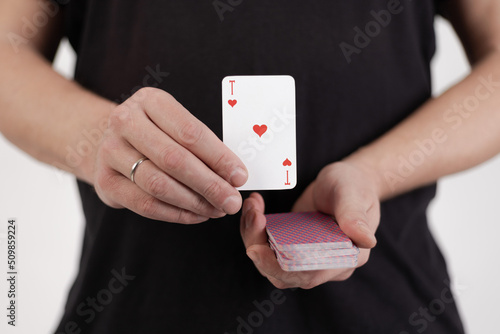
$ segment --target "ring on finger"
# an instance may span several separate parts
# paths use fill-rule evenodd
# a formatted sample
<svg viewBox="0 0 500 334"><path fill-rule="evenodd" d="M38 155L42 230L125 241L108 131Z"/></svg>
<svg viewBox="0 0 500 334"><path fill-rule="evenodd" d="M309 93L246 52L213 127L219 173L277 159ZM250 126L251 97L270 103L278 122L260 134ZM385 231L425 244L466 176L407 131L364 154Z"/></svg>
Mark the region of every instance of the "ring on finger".
<svg viewBox="0 0 500 334"><path fill-rule="evenodd" d="M131 181L135 183L135 173L139 165L146 160L148 160L147 156L142 158L136 161L133 165L131 169L130 176Z"/></svg>

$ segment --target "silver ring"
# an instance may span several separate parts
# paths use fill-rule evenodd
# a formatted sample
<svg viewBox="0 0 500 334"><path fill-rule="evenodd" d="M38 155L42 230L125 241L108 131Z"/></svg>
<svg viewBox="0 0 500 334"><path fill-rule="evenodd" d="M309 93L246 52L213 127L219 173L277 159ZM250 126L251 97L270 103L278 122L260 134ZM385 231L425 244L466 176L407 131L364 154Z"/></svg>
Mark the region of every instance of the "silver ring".
<svg viewBox="0 0 500 334"><path fill-rule="evenodd" d="M141 163L149 159L146 157L144 157L140 159L133 164L130 174L130 177L131 181L135 183L135 179L134 178L136 170Z"/></svg>

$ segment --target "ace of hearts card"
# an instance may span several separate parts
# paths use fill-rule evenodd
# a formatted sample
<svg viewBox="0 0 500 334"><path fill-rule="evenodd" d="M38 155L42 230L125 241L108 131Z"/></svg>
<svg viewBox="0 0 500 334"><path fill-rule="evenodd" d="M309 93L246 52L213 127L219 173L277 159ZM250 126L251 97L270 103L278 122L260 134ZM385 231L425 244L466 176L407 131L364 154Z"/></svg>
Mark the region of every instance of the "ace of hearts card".
<svg viewBox="0 0 500 334"><path fill-rule="evenodd" d="M278 190L295 188L297 181L296 142L296 123L295 82L293 78L287 75L265 76L251 75L253 76L229 76L224 78L222 82L223 124L223 141L243 162L247 168L249 174L248 181L238 190Z"/></svg>

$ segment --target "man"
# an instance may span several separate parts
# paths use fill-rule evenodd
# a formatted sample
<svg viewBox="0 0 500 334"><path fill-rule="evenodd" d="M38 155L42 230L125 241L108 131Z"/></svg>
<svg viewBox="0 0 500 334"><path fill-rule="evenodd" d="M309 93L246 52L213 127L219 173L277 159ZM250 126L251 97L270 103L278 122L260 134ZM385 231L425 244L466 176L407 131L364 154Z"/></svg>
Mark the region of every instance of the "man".
<svg viewBox="0 0 500 334"><path fill-rule="evenodd" d="M373 0L365 2L299 1L65 1L58 4L20 0L3 2L0 11L4 40L0 48L2 75L0 82L0 130L9 140L38 159L72 172L77 176L87 223L80 272L70 293L58 333L416 333L459 333L464 332L450 290L445 263L428 229L425 214L439 177L477 165L500 152L500 104L499 4L494 0L426 1ZM224 76L241 74L286 74L295 77L297 88L298 185L294 190L245 194L240 227L238 223L242 197L235 188L244 184L248 176L245 166L220 140L220 81ZM317 210L335 216L342 230L361 248L359 268L288 273L281 270L266 240L264 206L267 212L308 211ZM471 75L437 99L430 99L429 63L434 51L433 20L437 10L451 20L464 43L473 67ZM67 36L78 54L75 83L59 77L49 65L61 36ZM52 19L29 34L21 17L36 18L41 11L55 13ZM82 141L96 129L105 129L93 147L82 147ZM79 160L68 154L68 147L79 154ZM438 297L444 307L429 304Z"/></svg>

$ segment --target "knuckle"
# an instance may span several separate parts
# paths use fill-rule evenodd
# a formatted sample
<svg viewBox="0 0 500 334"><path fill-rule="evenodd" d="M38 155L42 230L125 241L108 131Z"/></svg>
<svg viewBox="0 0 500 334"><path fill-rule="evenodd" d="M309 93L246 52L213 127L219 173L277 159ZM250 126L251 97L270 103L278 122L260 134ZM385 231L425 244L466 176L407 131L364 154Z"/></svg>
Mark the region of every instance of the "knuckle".
<svg viewBox="0 0 500 334"><path fill-rule="evenodd" d="M178 170L182 168L184 164L184 158L185 160L184 154L181 150L181 149L175 146L169 146L164 149L161 153L161 154L160 158L163 163L163 167L167 170Z"/></svg>
<svg viewBox="0 0 500 334"><path fill-rule="evenodd" d="M158 210L158 202L154 197L148 196L141 201L140 200L139 208L140 212L144 215L150 217L155 216Z"/></svg>
<svg viewBox="0 0 500 334"><path fill-rule="evenodd" d="M138 90L138 92L139 92L145 96L153 97L157 94L159 93L159 89L152 87L143 87Z"/></svg>
<svg viewBox="0 0 500 334"><path fill-rule="evenodd" d="M187 224L185 225L192 224L195 222L195 221L193 217L190 213L190 212L179 208L178 210L176 222L182 224Z"/></svg>
<svg viewBox="0 0 500 334"><path fill-rule="evenodd" d="M114 108L112 112L110 113L108 123L108 127L111 129L119 128L129 120L131 119L132 107L130 102L126 102Z"/></svg>
<svg viewBox="0 0 500 334"><path fill-rule="evenodd" d="M169 189L167 180L166 180L164 176L159 173L153 173L153 174L149 176L146 183L146 187L149 191L151 195L158 198L159 197L163 197L167 194Z"/></svg>
<svg viewBox="0 0 500 334"><path fill-rule="evenodd" d="M150 87L143 87L134 94L130 100L138 102L140 104L146 103L158 106L163 106L163 105L172 103L173 100L175 100L170 94L158 88Z"/></svg>
<svg viewBox="0 0 500 334"><path fill-rule="evenodd" d="M97 171L94 186L95 190L100 199L107 205L112 208L119 209L124 207L120 202L120 201L115 198L117 191L118 187L114 181L112 176L106 172Z"/></svg>
<svg viewBox="0 0 500 334"><path fill-rule="evenodd" d="M138 101L142 102L146 100L152 100L154 101L159 98L160 92L162 92L158 89L153 87L144 87L137 90L132 97Z"/></svg>
<svg viewBox="0 0 500 334"><path fill-rule="evenodd" d="M208 204L204 198L200 196L195 196L192 206L194 212L203 212L207 209L208 205L206 204Z"/></svg>
<svg viewBox="0 0 500 334"><path fill-rule="evenodd" d="M162 219L163 221L171 223L180 223L181 215L181 209L174 207L170 207Z"/></svg>
<svg viewBox="0 0 500 334"><path fill-rule="evenodd" d="M100 189L105 190L105 189L107 185L107 178L102 171L98 170L95 175L95 179L94 184L95 182L95 187Z"/></svg>
<svg viewBox="0 0 500 334"><path fill-rule="evenodd" d="M227 175L228 177L230 173L230 171L229 164L231 160L231 158L228 154L227 152L223 152L217 159L214 165L214 170L222 171L223 172L225 171Z"/></svg>
<svg viewBox="0 0 500 334"><path fill-rule="evenodd" d="M290 287L288 284L280 280L276 279L272 279L271 282L276 288L281 289L286 289Z"/></svg>
<svg viewBox="0 0 500 334"><path fill-rule="evenodd" d="M203 196L206 198L218 198L222 192L222 187L219 181L215 181L208 184L203 191Z"/></svg>
<svg viewBox="0 0 500 334"><path fill-rule="evenodd" d="M97 172L96 177L96 182L95 180L96 186L97 186L104 191L114 191L116 187L115 185L116 183L111 179L113 178L111 174L105 170L101 170Z"/></svg>
<svg viewBox="0 0 500 334"><path fill-rule="evenodd" d="M203 130L202 126L198 124L194 121L188 121L180 126L178 134L180 140L182 145L190 147L195 145L201 141L203 137Z"/></svg>
<svg viewBox="0 0 500 334"><path fill-rule="evenodd" d="M171 214L170 213L171 218L171 222L178 223L184 223L184 219L185 215L183 214L183 210L177 207L175 207L174 209L173 207Z"/></svg>

